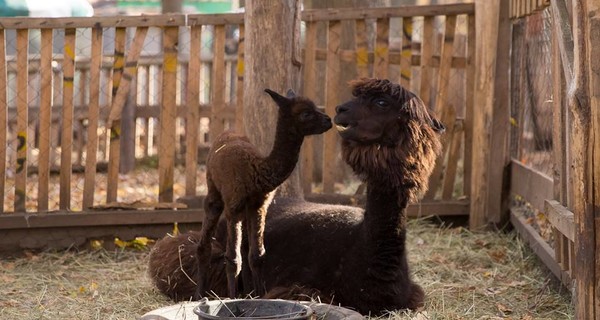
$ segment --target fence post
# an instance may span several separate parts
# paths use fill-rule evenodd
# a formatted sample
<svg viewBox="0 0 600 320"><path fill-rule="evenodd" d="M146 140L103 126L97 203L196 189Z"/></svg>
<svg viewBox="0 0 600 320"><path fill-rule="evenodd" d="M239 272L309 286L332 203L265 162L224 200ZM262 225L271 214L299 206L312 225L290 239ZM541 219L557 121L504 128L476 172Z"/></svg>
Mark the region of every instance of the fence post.
<svg viewBox="0 0 600 320"><path fill-rule="evenodd" d="M472 146L474 151L472 155L472 163L470 205L470 229L482 228L486 223L486 211L488 207L489 174L492 121L494 99L494 85L496 66L496 62L500 0L475 0L476 49L475 64L476 69L475 80L473 119L473 129Z"/></svg>
<svg viewBox="0 0 600 320"><path fill-rule="evenodd" d="M574 298L576 319L600 319L600 276L600 242L598 238L600 230L600 167L597 162L600 157L600 101L600 63L597 58L600 53L600 41L597 37L597 31L600 26L600 4L596 1L573 1L573 26L574 48L573 79L568 98L572 129L569 133L570 151L572 158L571 166L573 195L572 207L575 223L575 250L576 262L574 271L576 290Z"/></svg>
<svg viewBox="0 0 600 320"><path fill-rule="evenodd" d="M498 36L496 58L496 67L494 84L493 119L491 130L491 146L494 146L490 150L488 202L487 209L487 222L500 226L508 221L509 216L508 205L508 190L510 183L507 171L509 167L510 159L508 149L508 140L510 129L510 113L509 94L510 90L509 79L511 35L511 27L508 15L509 0L500 0L499 9L499 15Z"/></svg>

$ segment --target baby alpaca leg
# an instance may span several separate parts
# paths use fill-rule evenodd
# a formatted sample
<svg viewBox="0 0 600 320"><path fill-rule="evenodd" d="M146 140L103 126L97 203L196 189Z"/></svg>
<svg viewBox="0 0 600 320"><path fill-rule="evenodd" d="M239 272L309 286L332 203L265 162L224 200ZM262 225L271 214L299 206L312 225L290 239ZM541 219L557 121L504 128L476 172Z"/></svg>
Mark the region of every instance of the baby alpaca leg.
<svg viewBox="0 0 600 320"><path fill-rule="evenodd" d="M227 224L228 233L227 236L227 246L225 255L226 261L226 269L228 292L230 298L235 298L237 295L237 285L238 279L241 269L241 255L242 225L243 216L234 214L228 217Z"/></svg>
<svg viewBox="0 0 600 320"><path fill-rule="evenodd" d="M204 202L204 209L205 213L202 225L199 242L197 249L198 271L200 277L195 296L196 300L202 298L205 294L210 285L205 280L210 268L212 244L211 243L216 230L217 224L222 213L224 206L221 196L214 188L211 188L211 184L209 181L209 190Z"/></svg>
<svg viewBox="0 0 600 320"><path fill-rule="evenodd" d="M261 208L255 212L248 212L247 221L249 226L248 231L249 250L248 259L249 266L251 270L254 294L260 297L266 293L262 267L263 265L265 252L264 241L264 232L265 226L266 208Z"/></svg>

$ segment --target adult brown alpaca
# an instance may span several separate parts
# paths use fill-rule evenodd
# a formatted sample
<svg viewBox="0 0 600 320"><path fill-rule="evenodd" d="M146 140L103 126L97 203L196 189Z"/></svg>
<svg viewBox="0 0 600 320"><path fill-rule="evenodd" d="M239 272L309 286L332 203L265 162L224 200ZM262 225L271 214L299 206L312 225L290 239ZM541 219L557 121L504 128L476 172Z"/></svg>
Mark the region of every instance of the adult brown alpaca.
<svg viewBox="0 0 600 320"><path fill-rule="evenodd" d="M205 216L197 250L198 264L198 275L207 275L210 268L211 240L216 230L218 220L223 212L227 222L226 257L226 272L229 297L237 297L237 284L242 262L241 252L242 236L242 225L246 226L249 248L247 260L251 271L254 294L264 295L262 264L265 255L264 236L265 218L275 190L280 185L288 178L296 165L303 140L305 136L323 133L332 127L331 118L319 110L312 101L303 97L298 97L290 90L286 98L271 90L265 89L278 106L278 114L274 145L269 155L265 157L261 155L257 148L244 136L228 131L218 136L213 143L209 152L206 165L207 193L204 203ZM195 297L200 297L206 294L205 289L211 287L207 281L201 277Z"/></svg>
<svg viewBox="0 0 600 320"><path fill-rule="evenodd" d="M365 314L378 314L390 310L420 308L424 301L424 291L410 279L406 250L406 206L427 189L427 183L440 149L439 133L445 128L430 113L418 97L402 87L387 80L361 79L351 83L354 98L337 107L334 122L342 139L342 154L344 159L367 184L367 202L364 210L352 207L317 204L291 199L276 198L270 208L266 223L265 239L269 253L264 260L265 279L268 298L300 298L304 294L318 294L322 300L330 300ZM195 269L195 246L189 239L197 238L197 233L189 233L172 238L165 238L157 243L150 257L150 274L160 291L175 299L186 299L195 293L184 273ZM222 264L220 245L224 239L222 233L215 239L211 261L214 267ZM218 268L214 268L209 276L215 280L207 286L218 294L224 291Z"/></svg>

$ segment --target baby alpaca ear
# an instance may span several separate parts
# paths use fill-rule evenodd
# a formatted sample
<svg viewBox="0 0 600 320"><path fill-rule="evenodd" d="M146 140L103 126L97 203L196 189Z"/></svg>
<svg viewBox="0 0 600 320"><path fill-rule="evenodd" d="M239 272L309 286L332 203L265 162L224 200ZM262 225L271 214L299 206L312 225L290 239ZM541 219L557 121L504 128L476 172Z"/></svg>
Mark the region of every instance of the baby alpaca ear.
<svg viewBox="0 0 600 320"><path fill-rule="evenodd" d="M286 94L287 99L288 98L291 99L296 97L296 94L293 89L289 88Z"/></svg>
<svg viewBox="0 0 600 320"><path fill-rule="evenodd" d="M273 91L269 89L265 89L265 92L269 94L279 107L285 106L289 105L291 101L287 98L282 96L276 92Z"/></svg>

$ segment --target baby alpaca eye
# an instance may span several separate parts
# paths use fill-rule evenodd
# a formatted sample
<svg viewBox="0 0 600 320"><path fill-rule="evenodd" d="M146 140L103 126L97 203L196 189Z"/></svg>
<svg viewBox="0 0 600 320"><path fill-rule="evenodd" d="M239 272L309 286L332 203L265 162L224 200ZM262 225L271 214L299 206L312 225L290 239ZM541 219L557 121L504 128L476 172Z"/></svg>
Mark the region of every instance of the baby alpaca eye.
<svg viewBox="0 0 600 320"><path fill-rule="evenodd" d="M303 111L305 112L300 113L300 119L301 121L305 121L309 120L313 118L313 113L308 111Z"/></svg>

